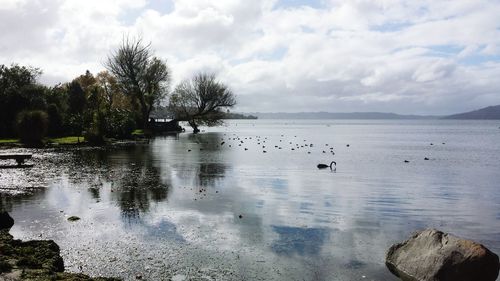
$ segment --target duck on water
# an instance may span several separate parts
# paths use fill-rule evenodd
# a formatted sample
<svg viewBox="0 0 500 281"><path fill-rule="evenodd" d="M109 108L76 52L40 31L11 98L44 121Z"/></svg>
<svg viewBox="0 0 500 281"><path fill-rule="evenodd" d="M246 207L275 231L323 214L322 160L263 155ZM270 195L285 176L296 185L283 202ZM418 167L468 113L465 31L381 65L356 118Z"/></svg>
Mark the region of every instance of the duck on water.
<svg viewBox="0 0 500 281"><path fill-rule="evenodd" d="M337 162L333 161L329 164L331 165L323 164L321 163L317 165L317 168L320 169L324 169L330 167L330 169L333 169L332 165L335 165L336 167L336 163Z"/></svg>

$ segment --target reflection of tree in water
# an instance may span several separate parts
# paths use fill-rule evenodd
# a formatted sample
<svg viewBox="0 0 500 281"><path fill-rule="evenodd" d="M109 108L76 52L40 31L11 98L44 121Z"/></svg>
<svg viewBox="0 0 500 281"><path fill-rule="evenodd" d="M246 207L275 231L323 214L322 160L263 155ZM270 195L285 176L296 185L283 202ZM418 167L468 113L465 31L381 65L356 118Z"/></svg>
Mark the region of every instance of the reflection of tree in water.
<svg viewBox="0 0 500 281"><path fill-rule="evenodd" d="M200 144L200 148L201 148L205 151L214 151L218 152L220 149L220 145L222 137L223 136L219 133L205 133L200 135L196 134L192 134L188 135L188 141Z"/></svg>
<svg viewBox="0 0 500 281"><path fill-rule="evenodd" d="M140 212L147 213L150 207L150 202L161 202L166 200L168 196L168 185L162 182L159 169L152 166L151 162L144 162L144 166L134 166L130 169L125 169L121 178L114 182L114 195L122 211L122 217L129 219L135 219L139 218Z"/></svg>
<svg viewBox="0 0 500 281"><path fill-rule="evenodd" d="M224 177L226 169L226 165L225 165L221 163L200 163L199 170L198 168L197 174L200 186L209 186L214 185L216 180Z"/></svg>
<svg viewBox="0 0 500 281"><path fill-rule="evenodd" d="M160 168L153 166L154 160L150 149L146 146L136 146L123 148L91 150L83 150L76 153L74 164L77 172L68 174L70 181L74 184L85 184L89 186L88 191L94 199L100 200L102 189L105 183L111 184L112 199L116 201L121 210L123 218L129 220L135 220L139 218L141 212L145 213L149 211L151 202L161 202L166 200L168 196L168 190L169 184L162 180Z"/></svg>

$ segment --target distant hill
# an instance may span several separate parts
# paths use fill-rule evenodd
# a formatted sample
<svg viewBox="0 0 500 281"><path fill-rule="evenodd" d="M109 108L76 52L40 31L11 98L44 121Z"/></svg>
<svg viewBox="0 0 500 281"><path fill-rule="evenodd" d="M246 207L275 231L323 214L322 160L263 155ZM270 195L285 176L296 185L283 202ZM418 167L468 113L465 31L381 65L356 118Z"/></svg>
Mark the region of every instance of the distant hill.
<svg viewBox="0 0 500 281"><path fill-rule="evenodd" d="M412 120L435 119L449 119L492 120L500 120L500 105L492 106L469 112L445 116L404 115L392 113L374 112L362 112L342 113L320 112L309 112L287 113L282 112L272 113L262 113L258 112L244 113L225 113L224 119L305 119L350 119L397 120ZM165 118L170 116L167 109L163 107L160 107L153 112L151 116L158 118Z"/></svg>
<svg viewBox="0 0 500 281"><path fill-rule="evenodd" d="M256 116L250 115L246 115L238 113L224 113L224 117L221 119L258 119L258 117Z"/></svg>
<svg viewBox="0 0 500 281"><path fill-rule="evenodd" d="M500 120L500 105L496 105L498 106L491 106L487 107L477 110L464 113L456 114L443 117L443 119L460 119L467 120L465 119L474 120Z"/></svg>
<svg viewBox="0 0 500 281"><path fill-rule="evenodd" d="M246 113L251 115L256 116L260 119L405 119L409 120L416 119L439 119L441 116L430 116L408 115L401 115L392 113L370 112L337 113L323 112L310 112L288 113L260 113Z"/></svg>

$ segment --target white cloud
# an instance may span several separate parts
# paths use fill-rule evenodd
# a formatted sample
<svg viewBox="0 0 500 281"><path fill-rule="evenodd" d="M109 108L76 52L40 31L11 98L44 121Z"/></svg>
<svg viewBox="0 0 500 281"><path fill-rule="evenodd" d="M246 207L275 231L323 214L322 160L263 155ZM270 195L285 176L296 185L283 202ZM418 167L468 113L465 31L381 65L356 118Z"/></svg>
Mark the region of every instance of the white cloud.
<svg viewBox="0 0 500 281"><path fill-rule="evenodd" d="M500 103L499 82L494 77L499 77L500 29L500 2L487 0L421 1L386 0L324 1L320 8L305 5L296 7L277 6L275 0L238 1L234 0L211 1L205 0L165 0L162 4L172 8L168 10L153 10L148 0L136 1L102 0L80 1L46 0L29 1L17 0L0 0L0 63L9 64L13 62L41 67L44 71L43 82L50 83L67 81L89 69L92 73L103 69L102 63L125 35L141 35L145 41L150 41L157 54L167 60L173 71L176 83L198 71L214 71L232 88L239 98L238 111L389 111L412 113L447 113Z"/></svg>

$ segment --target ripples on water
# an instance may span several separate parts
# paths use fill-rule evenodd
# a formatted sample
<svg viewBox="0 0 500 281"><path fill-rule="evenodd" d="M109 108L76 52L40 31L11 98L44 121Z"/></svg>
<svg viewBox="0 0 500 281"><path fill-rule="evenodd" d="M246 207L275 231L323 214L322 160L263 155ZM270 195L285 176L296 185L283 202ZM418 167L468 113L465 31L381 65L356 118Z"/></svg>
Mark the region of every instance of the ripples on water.
<svg viewBox="0 0 500 281"><path fill-rule="evenodd" d="M494 251L500 254L500 193L498 189L500 181L500 131L496 122L417 121L230 121L226 127L211 128L199 135L183 134L156 138L148 144L120 148L34 151L34 168L0 170L1 206L10 211L16 222L11 232L15 237L25 239L53 239L60 245L68 270L96 275L119 276L131 281L139 272L147 280L189 279L218 280L396 280L384 267L385 251L391 244L406 238L414 231L426 227L434 227L481 242ZM329 164L333 159L338 163L336 171L316 169L318 163ZM65 219L73 214L82 217L80 221L71 224Z"/></svg>

